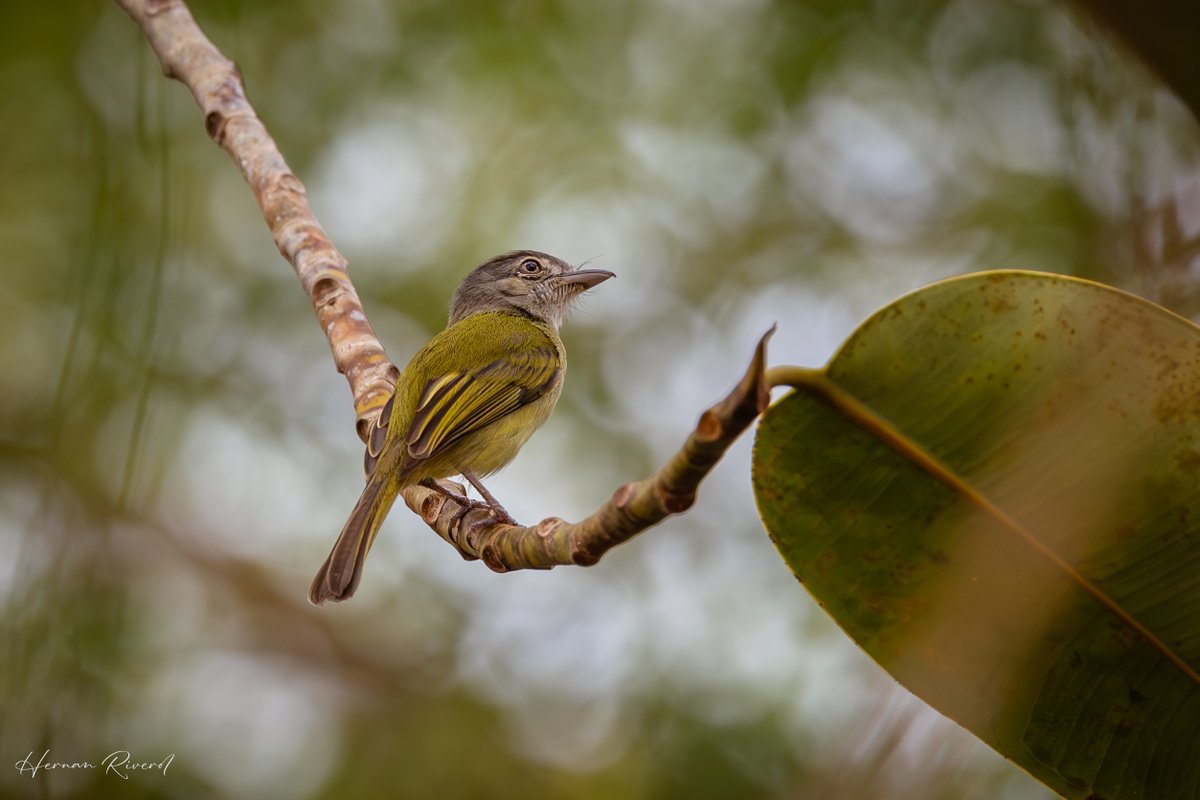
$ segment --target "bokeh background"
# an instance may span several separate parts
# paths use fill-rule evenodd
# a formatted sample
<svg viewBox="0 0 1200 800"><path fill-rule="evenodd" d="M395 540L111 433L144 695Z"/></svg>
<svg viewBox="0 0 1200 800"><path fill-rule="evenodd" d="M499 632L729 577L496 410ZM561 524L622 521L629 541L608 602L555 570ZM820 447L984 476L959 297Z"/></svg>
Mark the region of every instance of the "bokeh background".
<svg viewBox="0 0 1200 800"><path fill-rule="evenodd" d="M114 4L7 3L0 16L0 626L0 795L6 797L1043 798L1045 789L895 685L822 614L776 556L752 506L748 435L704 485L697 507L583 569L496 575L459 557L401 506L388 519L353 602L317 610L305 603L306 588L362 487L352 405L306 299L231 163L209 140L185 88L164 80L139 31ZM556 415L491 487L519 520L587 515L622 482L645 476L678 446L700 412L734 384L760 333L777 321L770 362L819 366L871 311L903 292L958 273L998 267L1050 270L1106 280L1194 316L1200 157L1195 120L1127 54L1068 6L1030 0L661 0L474 2L194 0L190 7L210 36L242 69L254 105L303 181L393 359L402 362L444 323L446 301L462 274L496 252L527 246L616 271L566 326L570 376ZM19 775L13 764L49 749L51 761L97 761L117 749L149 761L175 754L170 769L119 780L93 769Z"/></svg>

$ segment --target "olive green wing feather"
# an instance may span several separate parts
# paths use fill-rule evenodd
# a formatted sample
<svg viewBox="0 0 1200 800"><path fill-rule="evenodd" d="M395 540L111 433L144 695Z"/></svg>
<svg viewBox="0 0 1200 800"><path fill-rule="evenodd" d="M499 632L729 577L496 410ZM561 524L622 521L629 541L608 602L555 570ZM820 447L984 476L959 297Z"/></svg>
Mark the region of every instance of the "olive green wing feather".
<svg viewBox="0 0 1200 800"><path fill-rule="evenodd" d="M387 432L396 396L393 392L371 425L366 440L366 446L364 452L364 473L367 478L371 476L385 444Z"/></svg>
<svg viewBox="0 0 1200 800"><path fill-rule="evenodd" d="M408 456L421 461L472 432L479 430L543 396L555 386L561 371L561 360L556 350L547 346L506 353L478 368L449 372L429 380L422 392L405 440Z"/></svg>

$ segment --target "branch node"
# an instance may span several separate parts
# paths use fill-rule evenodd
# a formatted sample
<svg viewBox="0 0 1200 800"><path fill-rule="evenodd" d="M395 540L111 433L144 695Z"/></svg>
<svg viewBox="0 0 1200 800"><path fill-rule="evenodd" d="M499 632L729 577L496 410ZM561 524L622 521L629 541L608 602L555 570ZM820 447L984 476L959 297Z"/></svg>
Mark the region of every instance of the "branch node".
<svg viewBox="0 0 1200 800"><path fill-rule="evenodd" d="M682 513L690 508L694 505L696 498L695 492L683 494L674 494L664 491L660 495L663 508L672 514Z"/></svg>
<svg viewBox="0 0 1200 800"><path fill-rule="evenodd" d="M424 499L420 506L419 514L424 522L428 525L433 525L435 524L446 501L446 497L436 493L432 493Z"/></svg>
<svg viewBox="0 0 1200 800"><path fill-rule="evenodd" d="M306 196L306 190L302 182L293 174L289 172L278 177L277 184L277 190L283 192Z"/></svg>
<svg viewBox="0 0 1200 800"><path fill-rule="evenodd" d="M611 501L614 507L618 509L624 509L628 504L632 498L638 486L634 483L628 483L619 487L614 493Z"/></svg>
<svg viewBox="0 0 1200 800"><path fill-rule="evenodd" d="M312 295L314 306L320 307L330 305L336 301L336 291L338 284L336 280L328 276L325 276L316 281L312 288Z"/></svg>
<svg viewBox="0 0 1200 800"><path fill-rule="evenodd" d="M225 116L221 111L209 111L204 120L205 129L210 138L219 145L223 143L223 130L225 122Z"/></svg>
<svg viewBox="0 0 1200 800"><path fill-rule="evenodd" d="M571 555L572 563L577 566L588 567L595 565L600 559L602 554L596 554L581 548L572 549Z"/></svg>
<svg viewBox="0 0 1200 800"><path fill-rule="evenodd" d="M508 568L500 557L495 547L489 544L484 547L480 553L480 557L486 566L493 571L499 573L505 573L509 571Z"/></svg>
<svg viewBox="0 0 1200 800"><path fill-rule="evenodd" d="M718 414L711 409L709 409L702 414L696 428L696 434L697 438L703 441L713 441L719 439L723 432L724 426Z"/></svg>

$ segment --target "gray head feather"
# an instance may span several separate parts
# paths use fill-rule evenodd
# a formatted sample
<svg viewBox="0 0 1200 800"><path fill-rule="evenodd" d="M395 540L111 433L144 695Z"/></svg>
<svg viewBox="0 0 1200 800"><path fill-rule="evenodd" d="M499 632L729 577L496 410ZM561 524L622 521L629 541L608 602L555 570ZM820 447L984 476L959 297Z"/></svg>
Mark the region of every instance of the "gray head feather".
<svg viewBox="0 0 1200 800"><path fill-rule="evenodd" d="M503 254L484 263L465 277L457 289L451 301L449 323L453 324L471 315L492 311L510 311L548 323L556 329L561 326L573 301L586 290L614 275L606 270L578 270L554 256L533 250L520 250Z"/></svg>

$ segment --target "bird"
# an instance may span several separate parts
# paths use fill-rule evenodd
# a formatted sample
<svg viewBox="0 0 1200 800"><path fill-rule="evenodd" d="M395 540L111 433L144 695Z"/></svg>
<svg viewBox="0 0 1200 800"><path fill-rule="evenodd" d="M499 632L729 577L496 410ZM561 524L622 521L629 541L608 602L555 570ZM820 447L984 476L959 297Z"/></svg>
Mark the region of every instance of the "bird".
<svg viewBox="0 0 1200 800"><path fill-rule="evenodd" d="M482 505L501 521L513 520L480 481L509 463L535 430L550 416L562 391L567 355L558 332L575 300L584 292L615 276L608 270L576 268L554 256L534 250L518 250L495 256L472 271L461 281L452 298L447 326L414 355L397 380L396 388L368 432L364 462L367 484L309 590L309 601L315 605L346 600L356 592L362 577L365 558L396 496L407 486L422 485L464 502L463 512ZM440 486L436 480L461 474L485 500L467 500Z"/></svg>

